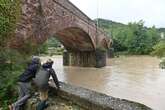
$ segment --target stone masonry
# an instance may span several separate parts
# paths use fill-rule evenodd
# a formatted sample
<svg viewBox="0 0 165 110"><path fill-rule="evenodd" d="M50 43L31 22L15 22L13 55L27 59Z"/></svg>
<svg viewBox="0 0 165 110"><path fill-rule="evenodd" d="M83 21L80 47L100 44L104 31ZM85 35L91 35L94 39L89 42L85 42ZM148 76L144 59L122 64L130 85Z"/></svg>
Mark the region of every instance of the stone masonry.
<svg viewBox="0 0 165 110"><path fill-rule="evenodd" d="M34 45L38 45L44 43L49 37L56 36L66 49L68 51L73 54L69 63L73 66L94 66L101 67L105 66L106 62L106 56L103 55L105 54L99 54L104 56L99 56L95 53L98 48L100 49L104 49L105 50L109 48L111 44L111 41L101 29L97 28L96 24L87 16L80 10L69 1L67 0L22 0L21 3L21 15L15 31L15 36L11 41L11 46L14 48L18 48L18 49L22 46L26 44L27 41L30 41ZM99 61L95 58L104 58ZM85 56L89 56L91 57L87 59L83 59L87 57ZM79 53L85 53L80 55ZM79 59L77 60L77 58L81 58ZM78 62L74 62L76 61L80 61ZM89 55L86 54L89 53ZM99 64L96 63L98 62Z"/></svg>
<svg viewBox="0 0 165 110"><path fill-rule="evenodd" d="M65 47L67 50L82 51L92 51L96 49L97 47L104 48L108 48L111 42L102 30L97 28L95 23L87 16L69 1L67 0L22 0L21 7L22 7L20 20L17 24L17 28L15 32L15 36L12 41L12 47L17 48L22 45L27 40L29 40L33 42L37 45L42 43L46 41L49 37L56 35L57 37Z"/></svg>
<svg viewBox="0 0 165 110"><path fill-rule="evenodd" d="M80 87L78 87L68 84L61 82L60 85L61 85L61 89L60 90L56 90L53 83L51 83L50 95L49 100L49 107L45 110L152 110L152 109L142 104L136 102L130 101L123 99L117 98L100 93L90 90ZM27 106L25 110L35 110L36 104L37 102L36 98L31 98L28 102L28 108Z"/></svg>

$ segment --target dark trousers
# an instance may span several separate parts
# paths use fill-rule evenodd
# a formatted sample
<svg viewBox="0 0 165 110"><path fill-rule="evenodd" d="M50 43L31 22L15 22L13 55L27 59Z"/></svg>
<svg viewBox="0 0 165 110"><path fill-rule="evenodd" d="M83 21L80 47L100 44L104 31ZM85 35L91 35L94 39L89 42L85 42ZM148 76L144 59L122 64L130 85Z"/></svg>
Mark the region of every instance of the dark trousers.
<svg viewBox="0 0 165 110"><path fill-rule="evenodd" d="M18 88L19 93L19 97L17 101L16 102L12 104L13 108L13 110L20 110L22 105L26 103L27 99L29 99L31 95L30 94L31 85L30 82L18 82L19 87Z"/></svg>

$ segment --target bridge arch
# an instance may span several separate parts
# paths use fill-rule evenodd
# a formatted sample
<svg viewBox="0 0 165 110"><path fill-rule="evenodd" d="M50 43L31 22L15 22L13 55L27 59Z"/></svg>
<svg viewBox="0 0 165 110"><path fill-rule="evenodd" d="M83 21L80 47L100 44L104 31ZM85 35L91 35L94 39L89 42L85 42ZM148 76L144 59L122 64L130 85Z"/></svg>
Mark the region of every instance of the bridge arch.
<svg viewBox="0 0 165 110"><path fill-rule="evenodd" d="M19 20L16 26L15 35L15 36L11 41L11 46L15 48L18 48L25 44L24 42L30 38L30 42L32 42L36 45L42 44L43 43L51 36L57 35L57 37L67 50L71 50L75 57L75 61L74 65L81 65L81 62L85 62L90 63L92 58L93 64L91 65L96 65L98 61L97 60L95 51L101 49L103 50L108 48L109 46L109 42L106 35L103 31L96 26L95 22L88 17L76 7L71 3L67 0L22 0L21 5L21 15ZM106 57L99 57L99 61L101 61L101 59L106 59ZM97 64L105 66L105 62L103 62L103 64L99 62L100 63ZM86 65L86 63L83 64Z"/></svg>
<svg viewBox="0 0 165 110"><path fill-rule="evenodd" d="M69 28L65 28L56 32L55 34L57 39L62 43L67 50L72 51L94 51L95 48L91 39L91 38L88 33L84 31L84 30L78 27L67 27Z"/></svg>

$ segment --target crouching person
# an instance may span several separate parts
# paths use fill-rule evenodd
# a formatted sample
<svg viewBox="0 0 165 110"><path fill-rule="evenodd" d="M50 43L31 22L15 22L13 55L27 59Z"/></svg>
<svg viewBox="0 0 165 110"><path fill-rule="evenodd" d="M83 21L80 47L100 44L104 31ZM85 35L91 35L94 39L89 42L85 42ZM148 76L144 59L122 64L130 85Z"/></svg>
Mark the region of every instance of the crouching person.
<svg viewBox="0 0 165 110"><path fill-rule="evenodd" d="M52 76L53 79L55 83L57 88L59 89L60 87L58 79L53 68L52 67L52 66L54 62L50 59L45 63L43 64L41 68L36 75L35 79L34 80L35 85L36 85L39 90L40 96L40 103L38 104L36 109L39 110L43 110L48 106L47 101L48 97L48 93L49 83L48 84L50 76Z"/></svg>
<svg viewBox="0 0 165 110"><path fill-rule="evenodd" d="M18 100L14 103L10 105L9 104L9 109L12 110L20 110L22 107L30 97L31 95L31 82L32 80L35 76L40 67L41 63L40 64L40 59L36 57L34 59L33 57L31 62L23 73L19 76L18 83L18 88L19 96Z"/></svg>

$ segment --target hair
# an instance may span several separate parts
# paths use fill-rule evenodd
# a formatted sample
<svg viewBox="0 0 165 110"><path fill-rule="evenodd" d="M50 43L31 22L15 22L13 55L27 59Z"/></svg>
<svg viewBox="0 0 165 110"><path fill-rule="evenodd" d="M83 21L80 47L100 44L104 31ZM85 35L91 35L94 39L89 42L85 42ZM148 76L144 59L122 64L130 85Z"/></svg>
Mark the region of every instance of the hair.
<svg viewBox="0 0 165 110"><path fill-rule="evenodd" d="M47 63L49 63L53 64L55 62L53 60L49 59L48 58Z"/></svg>
<svg viewBox="0 0 165 110"><path fill-rule="evenodd" d="M41 64L41 61L39 57L37 56L32 56L32 60L31 58L32 63Z"/></svg>

